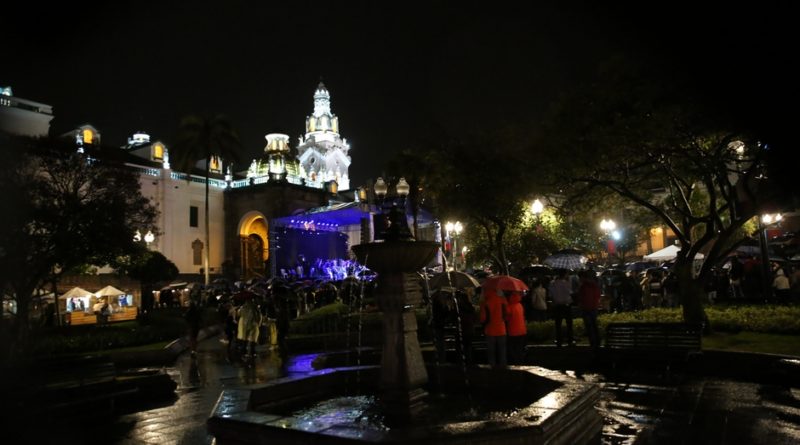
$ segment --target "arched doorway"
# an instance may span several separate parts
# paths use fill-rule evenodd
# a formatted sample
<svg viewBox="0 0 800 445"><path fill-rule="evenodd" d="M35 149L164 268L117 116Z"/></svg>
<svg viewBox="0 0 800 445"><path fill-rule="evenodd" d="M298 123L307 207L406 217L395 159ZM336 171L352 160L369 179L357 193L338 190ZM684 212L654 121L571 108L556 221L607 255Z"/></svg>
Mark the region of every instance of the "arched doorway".
<svg viewBox="0 0 800 445"><path fill-rule="evenodd" d="M240 221L239 228L240 250L240 262L242 270L242 278L246 280L253 278L265 277L267 274L266 263L269 258L269 249L268 224L266 218L259 212L252 211L244 215Z"/></svg>

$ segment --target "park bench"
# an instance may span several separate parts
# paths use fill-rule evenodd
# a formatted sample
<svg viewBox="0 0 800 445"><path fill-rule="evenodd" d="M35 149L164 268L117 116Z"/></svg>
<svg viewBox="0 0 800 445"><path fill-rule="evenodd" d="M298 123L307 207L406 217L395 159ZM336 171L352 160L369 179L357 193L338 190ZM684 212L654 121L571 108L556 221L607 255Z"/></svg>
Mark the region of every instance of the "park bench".
<svg viewBox="0 0 800 445"><path fill-rule="evenodd" d="M131 395L137 393L137 388L118 384L114 362L107 356L86 356L82 357L56 358L38 361L30 371L29 380L30 384L24 394L23 405L27 405L31 411L43 413L68 413L91 409L101 413L113 412L115 400L120 397Z"/></svg>
<svg viewBox="0 0 800 445"><path fill-rule="evenodd" d="M701 354L701 346L702 326L684 323L610 323L607 327L606 331L604 355L611 363L613 371L617 369L618 363L623 362L627 364L632 363L639 367L652 362L666 365L665 375L668 379L673 362L687 362L693 357Z"/></svg>

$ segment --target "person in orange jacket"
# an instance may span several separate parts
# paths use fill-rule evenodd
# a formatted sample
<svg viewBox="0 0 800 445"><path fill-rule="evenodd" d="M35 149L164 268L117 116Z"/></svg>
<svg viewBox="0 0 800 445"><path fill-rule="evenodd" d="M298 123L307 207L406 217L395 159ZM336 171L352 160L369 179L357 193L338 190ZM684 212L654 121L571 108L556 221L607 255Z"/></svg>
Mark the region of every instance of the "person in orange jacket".
<svg viewBox="0 0 800 445"><path fill-rule="evenodd" d="M504 297L498 294L496 290L484 288L484 298L481 302L480 307L480 320L484 327L484 332L487 343L487 353L489 365L503 367L507 365L506 348L506 326L505 322L507 317L507 303Z"/></svg>
<svg viewBox="0 0 800 445"><path fill-rule="evenodd" d="M511 294L508 296L507 335L508 362L513 365L522 365L524 360L524 354L527 337L527 327L524 312L524 308L521 303L522 299L522 292L518 291L514 291L510 292L504 291L503 294Z"/></svg>

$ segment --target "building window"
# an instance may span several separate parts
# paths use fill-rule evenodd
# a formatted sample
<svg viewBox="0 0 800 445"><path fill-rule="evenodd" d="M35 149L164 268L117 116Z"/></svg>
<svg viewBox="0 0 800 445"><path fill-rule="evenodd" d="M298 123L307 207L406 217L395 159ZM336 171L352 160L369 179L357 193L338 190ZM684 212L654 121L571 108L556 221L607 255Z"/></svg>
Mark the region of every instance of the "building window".
<svg viewBox="0 0 800 445"><path fill-rule="evenodd" d="M191 245L193 253L193 265L202 265L202 256L204 244L197 238Z"/></svg>
<svg viewBox="0 0 800 445"><path fill-rule="evenodd" d="M159 143L157 143L153 145L152 150L152 160L157 161L163 161L164 153L164 148L163 144Z"/></svg>
<svg viewBox="0 0 800 445"><path fill-rule="evenodd" d="M82 136L84 145L85 144L92 144L93 142L93 132L89 129L84 129Z"/></svg>
<svg viewBox="0 0 800 445"><path fill-rule="evenodd" d="M190 206L190 213L189 217L190 221L190 227L198 227L198 207L194 206Z"/></svg>
<svg viewBox="0 0 800 445"><path fill-rule="evenodd" d="M211 156L209 166L209 171L215 173L221 173L222 169L221 160L218 156Z"/></svg>

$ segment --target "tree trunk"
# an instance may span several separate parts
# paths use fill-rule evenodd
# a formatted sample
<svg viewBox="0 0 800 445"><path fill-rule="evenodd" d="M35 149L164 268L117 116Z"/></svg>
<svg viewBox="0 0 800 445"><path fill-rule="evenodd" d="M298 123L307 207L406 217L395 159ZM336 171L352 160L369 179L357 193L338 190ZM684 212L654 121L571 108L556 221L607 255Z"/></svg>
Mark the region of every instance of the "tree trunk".
<svg viewBox="0 0 800 445"><path fill-rule="evenodd" d="M508 264L503 242L504 234L505 230L506 230L504 226L499 226L495 239L496 239L497 248L498 254L498 258L501 262L500 267L500 272L504 275L509 275Z"/></svg>
<svg viewBox="0 0 800 445"><path fill-rule="evenodd" d="M55 313L56 320L54 325L59 327L62 325L61 320L61 316L58 301L57 287L57 283L56 278L53 278L52 283L52 291L54 295Z"/></svg>
<svg viewBox="0 0 800 445"><path fill-rule="evenodd" d="M694 278L692 272L693 267L692 262L682 263L680 261L675 264L674 269L677 279L678 291L683 314L684 321L688 323L702 324L705 330L711 329L703 308L702 302L705 296L705 292L702 284L699 279Z"/></svg>
<svg viewBox="0 0 800 445"><path fill-rule="evenodd" d="M17 304L17 313L12 322L12 329L11 338L13 338L12 344L8 348L8 354L11 359L22 356L28 349L30 333L30 329L29 310L33 292L33 289L29 289L15 295L15 299ZM20 297L20 295L25 295L25 297Z"/></svg>
<svg viewBox="0 0 800 445"><path fill-rule="evenodd" d="M207 287L210 283L210 274L209 270L210 258L210 238L209 215L209 170L210 164L209 156L206 157L205 182L205 239L206 243L204 251L204 281Z"/></svg>

